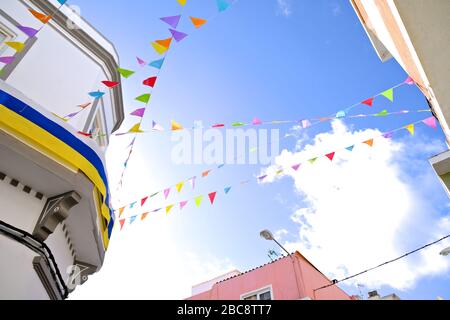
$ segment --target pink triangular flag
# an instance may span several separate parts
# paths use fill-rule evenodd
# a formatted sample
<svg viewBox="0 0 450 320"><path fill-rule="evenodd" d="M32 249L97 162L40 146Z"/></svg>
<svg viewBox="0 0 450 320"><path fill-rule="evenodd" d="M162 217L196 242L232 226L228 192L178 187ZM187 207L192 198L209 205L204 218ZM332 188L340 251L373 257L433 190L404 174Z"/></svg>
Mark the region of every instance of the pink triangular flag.
<svg viewBox="0 0 450 320"><path fill-rule="evenodd" d="M164 190L164 194L166 200L167 199L170 192L171 188L168 188Z"/></svg>
<svg viewBox="0 0 450 320"><path fill-rule="evenodd" d="M193 190L195 187L196 176L195 176L191 178L190 177L189 181Z"/></svg>
<svg viewBox="0 0 450 320"><path fill-rule="evenodd" d="M146 62L142 59L138 57L136 57L137 60L139 65L142 67L146 65Z"/></svg>
<svg viewBox="0 0 450 320"><path fill-rule="evenodd" d="M311 124L309 120L302 120L302 127L305 128L309 127Z"/></svg>
<svg viewBox="0 0 450 320"><path fill-rule="evenodd" d="M258 118L254 118L252 122L252 125L261 125L262 123L262 121Z"/></svg>
<svg viewBox="0 0 450 320"><path fill-rule="evenodd" d="M146 109L144 108L140 108L138 109L137 109L130 113L130 115L138 116L139 117L143 117Z"/></svg>
<svg viewBox="0 0 450 320"><path fill-rule="evenodd" d="M188 202L189 201L181 201L179 204L179 207L181 211L184 207L185 207Z"/></svg>
<svg viewBox="0 0 450 320"><path fill-rule="evenodd" d="M415 82L409 75L406 80L405 79L404 83L410 85L414 85L415 83Z"/></svg>
<svg viewBox="0 0 450 320"><path fill-rule="evenodd" d="M296 171L298 170L301 164L298 164L291 166L292 169Z"/></svg>
<svg viewBox="0 0 450 320"><path fill-rule="evenodd" d="M431 117L430 117L426 119L422 120L422 122L428 126L429 126L435 129L437 128L436 120L434 116L433 116Z"/></svg>

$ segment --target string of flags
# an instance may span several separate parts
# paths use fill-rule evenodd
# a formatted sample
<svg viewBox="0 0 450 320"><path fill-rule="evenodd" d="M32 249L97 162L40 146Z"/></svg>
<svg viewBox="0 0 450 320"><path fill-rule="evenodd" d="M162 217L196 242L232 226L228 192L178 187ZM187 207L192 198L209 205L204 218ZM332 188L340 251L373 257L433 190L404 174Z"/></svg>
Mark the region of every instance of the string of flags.
<svg viewBox="0 0 450 320"><path fill-rule="evenodd" d="M344 148L340 148L323 154L313 156L313 157L303 162L293 163L285 167L280 166L275 173L277 175L281 175L289 170L297 171L306 164L313 165L319 158L325 158L329 161L332 162L337 152L345 151L346 152L352 152L357 144L366 145L370 147L374 146L375 139L383 137L381 138L392 139L395 133L402 130L407 130L413 137L415 133L415 126L422 123L431 128L437 129L436 119L432 116L382 133L371 137L362 141L354 143ZM116 214L118 213L121 231L124 226L127 219L131 225L139 216L142 221L151 213L155 213L162 210L168 215L174 207L179 207L180 211L187 206L188 203L194 203L196 207L199 207L204 199L209 199L210 204L213 205L219 192L217 191L213 191L206 194L198 195L192 198L160 207L140 214L122 218L125 208L133 209L139 202L141 210L147 202L152 196L147 196L138 201L132 203L126 207L122 207L115 210ZM259 183L263 182L269 176L265 174L252 179ZM235 186L227 186L223 188L223 192L226 196ZM252 180L244 180L239 183L239 185L244 185ZM164 190L165 199L166 199L171 189ZM182 184L177 188L178 192L182 188Z"/></svg>

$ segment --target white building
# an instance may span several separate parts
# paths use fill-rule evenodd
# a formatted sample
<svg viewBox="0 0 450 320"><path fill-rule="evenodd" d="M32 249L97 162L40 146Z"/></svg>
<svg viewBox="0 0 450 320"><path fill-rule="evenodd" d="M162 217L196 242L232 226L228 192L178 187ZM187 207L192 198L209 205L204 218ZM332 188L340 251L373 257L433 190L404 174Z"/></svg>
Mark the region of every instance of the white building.
<svg viewBox="0 0 450 320"><path fill-rule="evenodd" d="M63 299L74 289L76 284L85 282L88 276L101 268L114 223L113 214L108 205L110 200L104 157L110 134L119 127L124 117L121 87L109 89L100 84L102 80L119 81L118 66L118 57L113 45L86 22L81 19L70 21L69 16L73 16L72 11L66 4L57 12L58 0L0 0L0 57L14 56L14 62L5 65L0 75L0 299ZM16 26L26 26L39 29L43 24L29 13L29 8L47 15L52 15L52 19L34 37L29 37ZM25 43L24 49L18 52L6 44L5 40ZM66 122L54 115L64 116L79 110L83 111ZM100 90L106 93L103 97L95 99L87 94ZM91 138L83 135L78 131L100 133ZM89 102L90 106L83 109L77 106Z"/></svg>
<svg viewBox="0 0 450 320"><path fill-rule="evenodd" d="M350 0L375 50L383 62L394 57L403 68L415 82L426 98L433 114L438 120L446 137L447 144L450 144L450 92L449 88L450 70L450 0ZM450 197L450 150L429 159Z"/></svg>

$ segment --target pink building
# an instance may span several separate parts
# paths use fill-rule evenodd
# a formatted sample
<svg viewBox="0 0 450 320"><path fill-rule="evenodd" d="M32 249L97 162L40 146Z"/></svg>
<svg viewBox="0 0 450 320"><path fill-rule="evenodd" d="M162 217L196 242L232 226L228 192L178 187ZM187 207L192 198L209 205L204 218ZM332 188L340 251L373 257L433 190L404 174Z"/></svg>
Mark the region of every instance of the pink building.
<svg viewBox="0 0 450 320"><path fill-rule="evenodd" d="M320 290L313 290L332 283L326 276L319 271L316 267L297 251L289 257L283 257L264 265L243 273L235 270L227 274L197 285L192 288L193 295L186 300L296 300L301 299L324 300L349 300L353 299L336 285Z"/></svg>

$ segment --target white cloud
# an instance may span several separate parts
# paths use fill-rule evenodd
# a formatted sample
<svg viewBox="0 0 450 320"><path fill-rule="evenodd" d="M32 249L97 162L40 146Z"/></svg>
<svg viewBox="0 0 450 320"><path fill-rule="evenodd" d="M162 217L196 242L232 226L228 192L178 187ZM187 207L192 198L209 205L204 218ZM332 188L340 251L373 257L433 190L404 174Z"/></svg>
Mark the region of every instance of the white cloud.
<svg viewBox="0 0 450 320"><path fill-rule="evenodd" d="M134 225L123 231L115 230L103 267L101 271L89 277L88 281L76 289L69 297L69 299L182 299L191 296L191 290L192 286L230 271L236 269L229 259L220 259L208 254L200 255L185 251L174 241L170 224L165 216L149 216L144 222L136 221Z"/></svg>
<svg viewBox="0 0 450 320"><path fill-rule="evenodd" d="M335 15L335 17L340 15L342 11L342 9L339 3L331 3L332 13L334 17Z"/></svg>
<svg viewBox="0 0 450 320"><path fill-rule="evenodd" d="M292 5L291 0L277 0L277 6L278 6L277 10L277 14L280 14L286 17L289 17L292 13Z"/></svg>
<svg viewBox="0 0 450 320"><path fill-rule="evenodd" d="M423 145L416 136L411 144L397 140L377 138L372 148L364 144L356 144L352 152L345 150L336 153L332 163L325 157L320 158L312 165L306 162L297 172L290 170L286 173L294 180L296 192L302 197L305 207L297 209L290 218L300 228L295 241L285 243L289 250L299 250L321 270L332 278L339 279L396 257L421 245L450 233L449 216L441 219L420 190L420 181L408 175L407 161L398 159L404 158L411 152L416 153L420 151L414 145ZM388 285L399 290L411 288L419 278L426 275L441 274L450 269L450 259L444 259L438 253L441 248L450 245L449 241L429 248L407 258L363 275L347 283L361 283L369 287ZM275 160L276 165L285 167L305 161L314 156L349 146L380 134L379 130L369 129L351 133L341 121L333 121L331 132L317 135L311 143L305 145L302 151L292 153L285 150ZM265 170L268 175L267 183L281 178L275 175L277 167L273 166ZM437 142L432 148L440 149Z"/></svg>

